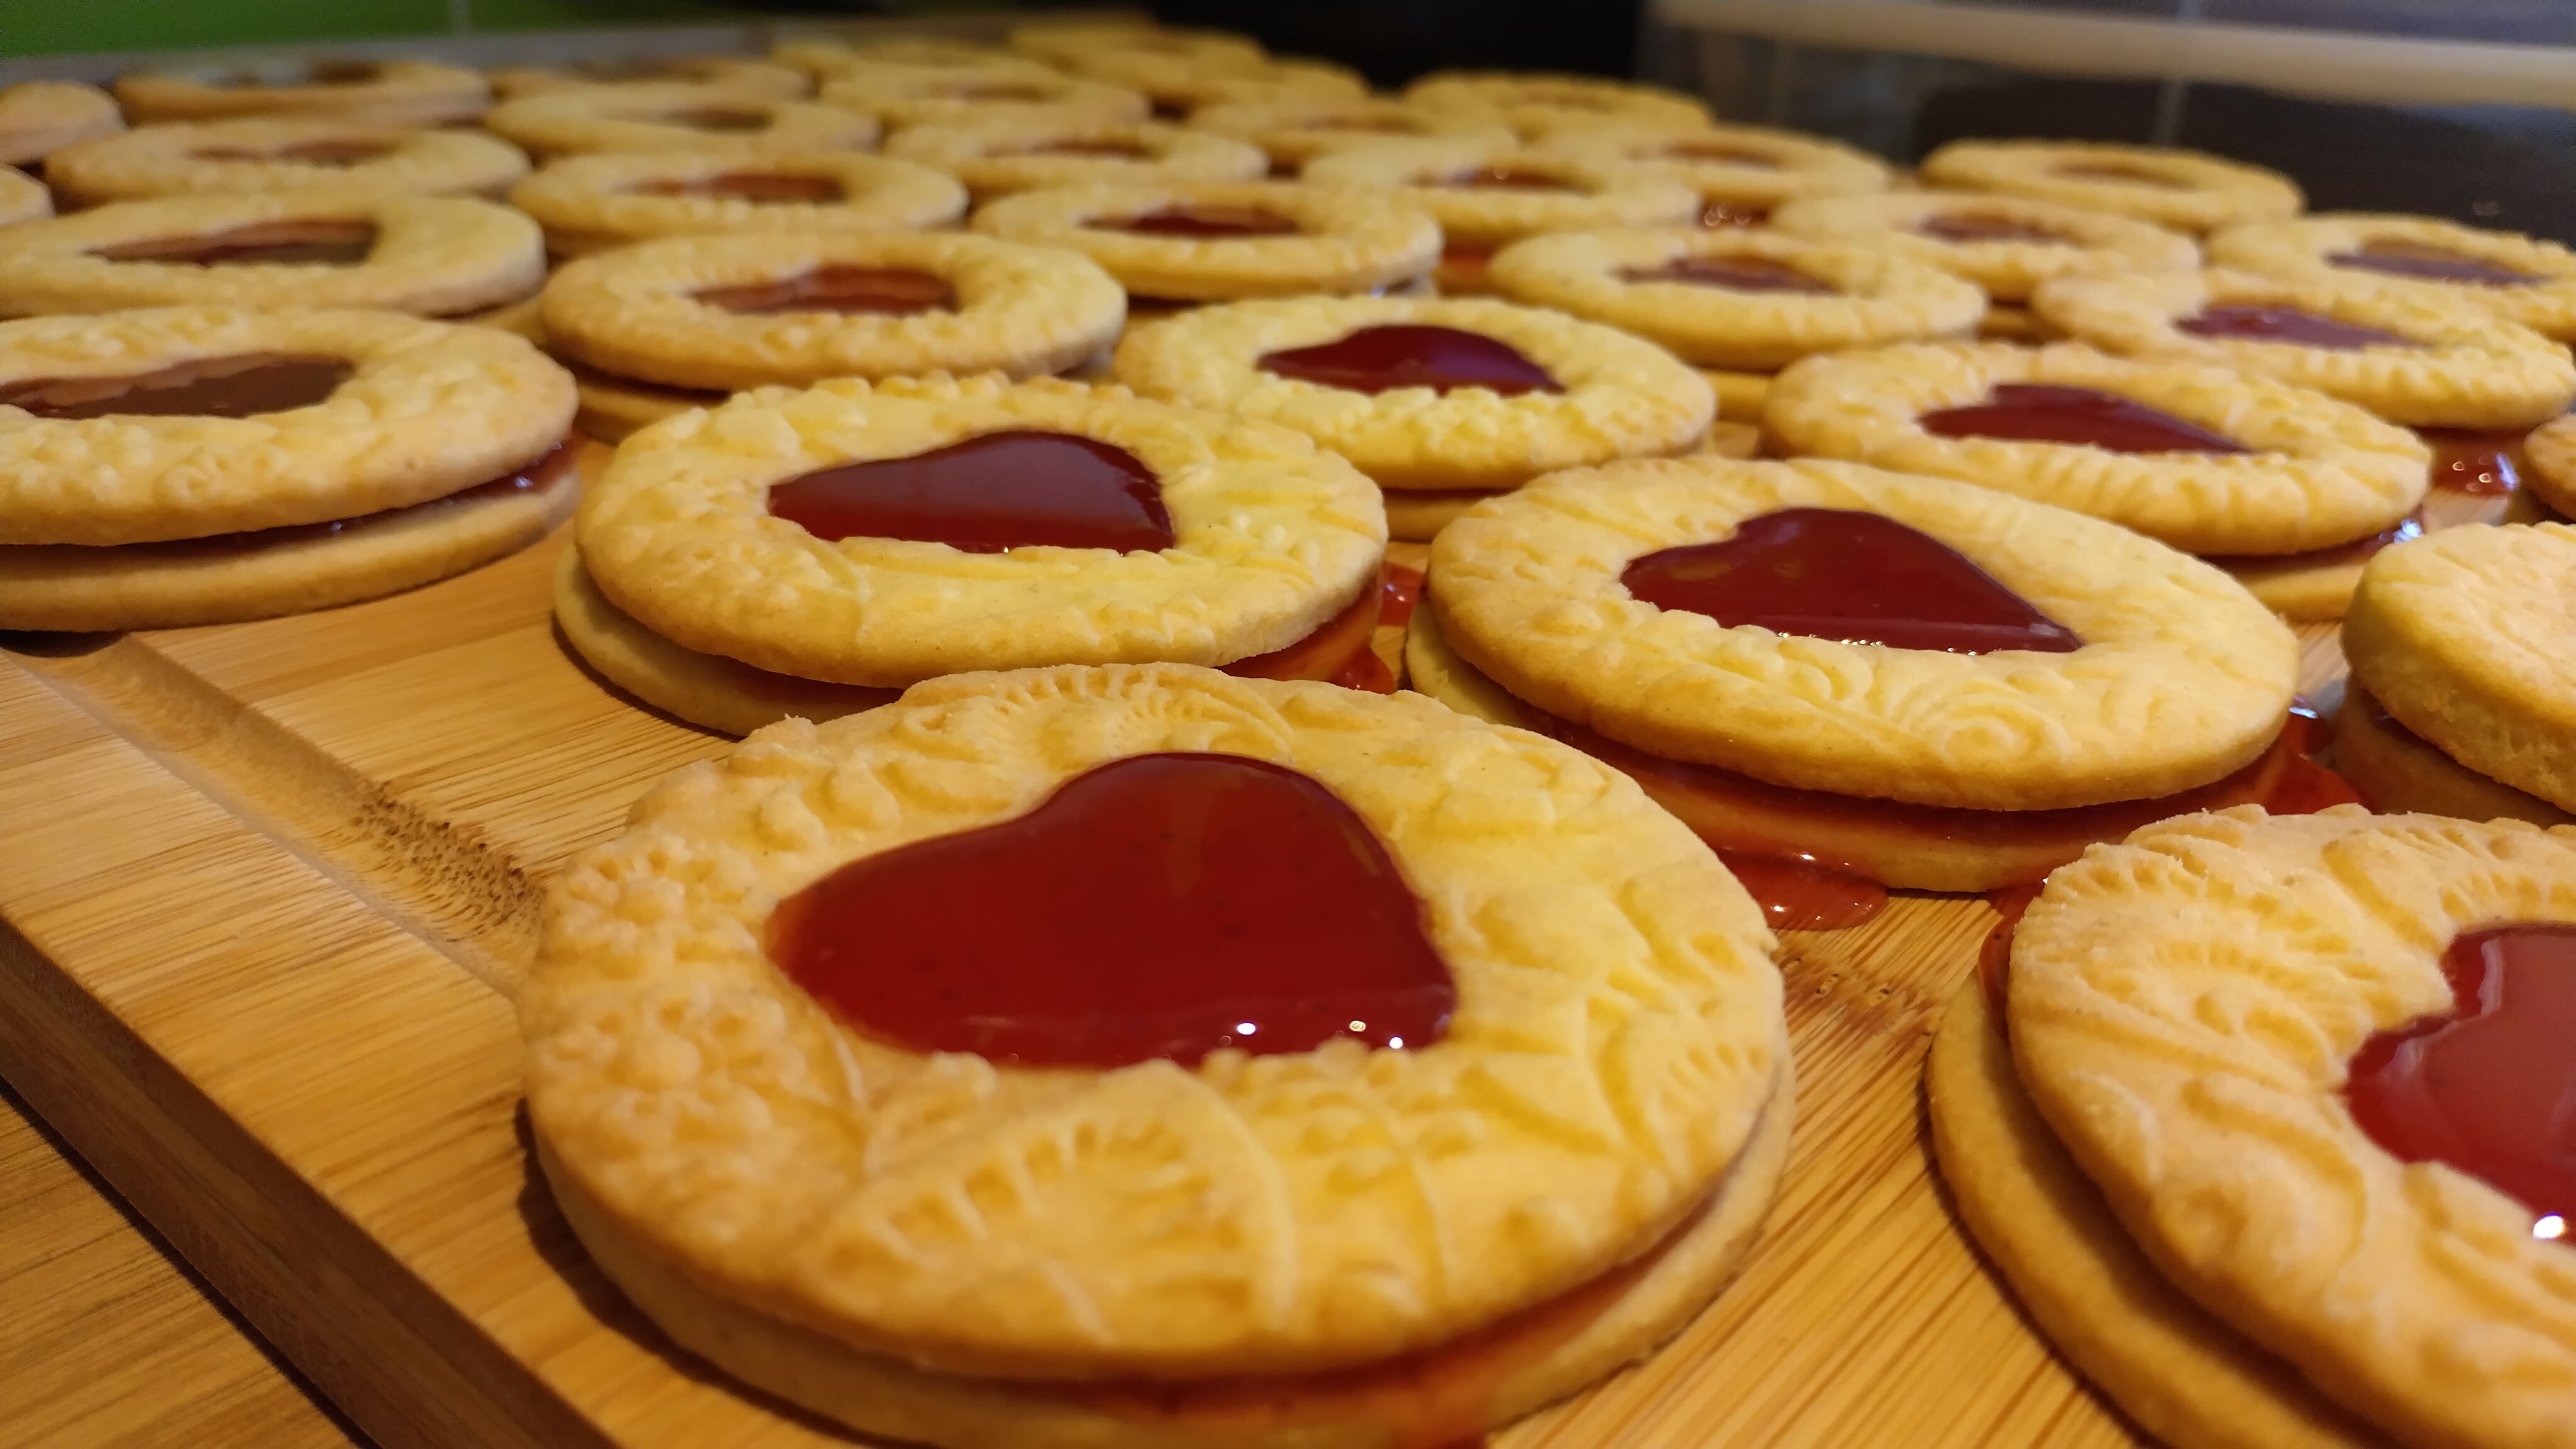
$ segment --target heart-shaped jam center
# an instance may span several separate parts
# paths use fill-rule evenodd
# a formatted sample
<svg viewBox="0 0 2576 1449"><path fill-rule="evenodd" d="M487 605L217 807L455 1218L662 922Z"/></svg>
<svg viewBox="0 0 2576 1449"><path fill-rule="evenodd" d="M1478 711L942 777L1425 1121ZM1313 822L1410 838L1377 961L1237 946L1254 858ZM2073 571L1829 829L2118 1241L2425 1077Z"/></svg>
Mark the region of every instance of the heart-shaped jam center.
<svg viewBox="0 0 2576 1449"><path fill-rule="evenodd" d="M1577 189L1554 176L1535 171L1504 166L1492 166L1448 176L1440 184L1448 188L1530 191L1571 192Z"/></svg>
<svg viewBox="0 0 2576 1449"><path fill-rule="evenodd" d="M2447 1164L2504 1192L2544 1219L2542 1235L2559 1237L2576 1211L2576 925L2517 922L2462 934L2448 948L2441 963L2455 1000L2451 1010L2370 1037L2351 1061L2345 1093L2355 1121L2372 1140L2403 1161Z"/></svg>
<svg viewBox="0 0 2576 1449"><path fill-rule="evenodd" d="M1507 397L1534 392L1557 394L1565 390L1548 372L1506 342L1481 334L1435 325L1393 324L1361 328L1333 342L1269 353L1259 358L1259 368L1278 376L1370 394L1411 387L1426 387L1443 394L1458 388L1483 388Z"/></svg>
<svg viewBox="0 0 2576 1449"><path fill-rule="evenodd" d="M2339 350L2352 350L2374 346L2412 347L2416 345L2397 335L2369 327L2345 322L2285 305L2207 305L2199 314L2175 322L2178 331L2207 338L2269 342Z"/></svg>
<svg viewBox="0 0 2576 1449"><path fill-rule="evenodd" d="M1949 545L1896 520L1870 512L1800 507L1747 518L1727 540L1660 550L1632 561L1621 576L1632 596L1660 608L1698 613L1729 627L1761 627L1777 633L1899 648L1969 654L2016 650L2061 653L2079 650L2084 642Z"/></svg>
<svg viewBox="0 0 2576 1449"><path fill-rule="evenodd" d="M381 158L397 149L393 143L355 140L317 140L271 150L219 147L200 150L191 154L197 159L239 161L291 162L320 166L348 166Z"/></svg>
<svg viewBox="0 0 2576 1449"><path fill-rule="evenodd" d="M1084 223L1089 228L1146 235L1191 238L1263 237L1294 234L1301 230L1296 222L1257 206L1179 205L1125 218L1101 218Z"/></svg>
<svg viewBox="0 0 2576 1449"><path fill-rule="evenodd" d="M2495 287L2529 285L2543 279L2431 245L2398 240L2382 239L2368 241L2355 250L2327 258L2332 266L2411 278Z"/></svg>
<svg viewBox="0 0 2576 1449"><path fill-rule="evenodd" d="M1825 295L1838 295L1837 288L1785 263L1768 258L1749 256L1682 256L1656 267L1625 268L1616 275L1629 283L1674 282L1739 291Z"/></svg>
<svg viewBox="0 0 2576 1449"><path fill-rule="evenodd" d="M1999 216L1971 213L1927 215L1915 228L1919 234L1956 244L2007 242L2035 244L2067 244L2069 239L2044 227L2013 221Z"/></svg>
<svg viewBox="0 0 2576 1449"><path fill-rule="evenodd" d="M1440 1037L1456 1004L1455 981L1426 934L1424 909L1367 823L1322 784L1289 768L1233 755L1140 755L1097 767L1067 782L1033 811L1001 824L916 842L847 864L780 903L767 931L767 951L793 981L861 1032L919 1052L967 1052L1032 1066L1116 1067L1161 1057L1191 1066L1219 1047L1266 1055L1308 1051L1339 1035L1387 1048L1425 1048Z"/></svg>
<svg viewBox="0 0 2576 1449"><path fill-rule="evenodd" d="M2253 450L2160 410L2111 393L2071 386L2009 383L1996 385L1984 402L1925 413L1918 421L1927 432L1950 438L1979 438L2092 446L2123 453L2167 453L2246 454Z"/></svg>
<svg viewBox="0 0 2576 1449"><path fill-rule="evenodd" d="M670 180L646 182L633 189L640 193L667 196L716 196L774 203L836 203L846 199L842 186L834 179L817 176L743 172L724 174L699 180Z"/></svg>
<svg viewBox="0 0 2576 1449"><path fill-rule="evenodd" d="M74 420L111 416L162 416L187 415L238 418L310 406L327 399L355 370L342 359L271 354L242 354L184 362L148 373L116 377L35 379L0 384L0 404L15 406L43 418Z"/></svg>
<svg viewBox="0 0 2576 1449"><path fill-rule="evenodd" d="M692 295L697 301L738 314L759 315L799 312L853 314L912 315L950 306L954 296L946 280L932 274L908 269L826 265L811 272L774 282L705 289Z"/></svg>
<svg viewBox="0 0 2576 1449"><path fill-rule="evenodd" d="M93 247L92 254L111 261L196 265L285 264L350 265L366 261L377 241L377 228L369 222L316 221L259 223L196 236L158 238Z"/></svg>
<svg viewBox="0 0 2576 1449"><path fill-rule="evenodd" d="M1155 552L1172 546L1175 536L1154 471L1121 448L1091 438L1059 433L1014 430L987 434L918 455L843 465L773 484L768 491L768 511L825 540L865 537L944 543L963 551L985 553L1040 546Z"/></svg>

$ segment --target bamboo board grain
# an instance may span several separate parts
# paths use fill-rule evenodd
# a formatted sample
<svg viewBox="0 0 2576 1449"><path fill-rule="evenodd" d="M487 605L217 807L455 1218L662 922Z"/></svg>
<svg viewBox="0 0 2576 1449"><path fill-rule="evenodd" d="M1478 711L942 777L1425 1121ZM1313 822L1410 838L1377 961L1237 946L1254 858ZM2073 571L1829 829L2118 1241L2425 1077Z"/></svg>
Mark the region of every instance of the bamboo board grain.
<svg viewBox="0 0 2576 1449"><path fill-rule="evenodd" d="M728 743L638 707L571 662L552 632L546 581L561 535L491 568L394 599L269 623L49 643L21 638L0 663L0 1071L362 1429L383 1445L801 1446L851 1442L833 1428L737 1389L673 1349L600 1278L571 1240L526 1157L511 993L532 947L537 894L569 852L615 833L629 803L655 778ZM1795 1149L1771 1225L1737 1285L1660 1355L1497 1438L1497 1449L1705 1445L2116 1446L2136 1439L2037 1339L1961 1234L1931 1173L1917 1080L1930 1029L1995 916L1981 899L1911 896L1859 931L1791 934L1782 955L1801 1088ZM2309 627L2309 686L2341 673L2331 628Z"/></svg>

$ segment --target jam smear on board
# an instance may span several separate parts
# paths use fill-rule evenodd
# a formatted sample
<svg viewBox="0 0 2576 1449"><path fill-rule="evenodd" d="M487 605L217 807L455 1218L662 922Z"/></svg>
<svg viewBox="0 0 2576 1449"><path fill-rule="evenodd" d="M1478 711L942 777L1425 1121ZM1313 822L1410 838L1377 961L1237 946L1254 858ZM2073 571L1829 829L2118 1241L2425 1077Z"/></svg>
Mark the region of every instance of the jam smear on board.
<svg viewBox="0 0 2576 1449"><path fill-rule="evenodd" d="M712 107L671 112L658 118L665 124L712 132L737 134L758 132L769 128L773 120L768 112L733 108Z"/></svg>
<svg viewBox="0 0 2576 1449"><path fill-rule="evenodd" d="M348 166L381 158L397 149L394 143L356 140L315 140L271 150L255 150L237 147L214 147L191 152L192 158L207 160L289 162L326 166Z"/></svg>
<svg viewBox="0 0 2576 1449"><path fill-rule="evenodd" d="M703 196L728 197L766 203L840 203L847 197L839 181L828 177L758 172L735 172L697 180L666 180L645 182L632 189L639 193L666 196Z"/></svg>
<svg viewBox="0 0 2576 1449"><path fill-rule="evenodd" d="M2037 244L2070 244L2071 239L2045 228L2000 217L1970 213L1933 214L1920 221L1914 229L1920 234L1956 244L1992 242L2011 242Z"/></svg>
<svg viewBox="0 0 2576 1449"><path fill-rule="evenodd" d="M1927 432L1948 438L1980 438L2093 446L2127 454L2164 453L2245 454L2253 450L2166 412L2114 394L2081 387L2022 383L1999 383L1982 402L1924 413L1918 421Z"/></svg>
<svg viewBox="0 0 2576 1449"><path fill-rule="evenodd" d="M0 384L0 404L21 408L41 418L75 420L112 416L200 416L239 418L306 407L324 401L356 371L344 359L265 354L241 354L180 363L148 373L117 377L34 379Z"/></svg>
<svg viewBox="0 0 2576 1449"><path fill-rule="evenodd" d="M1083 223L1087 228L1147 235L1200 239L1280 236L1297 234L1301 229L1295 221L1258 207L1205 204L1172 206L1127 218L1102 218Z"/></svg>
<svg viewBox="0 0 2576 1449"><path fill-rule="evenodd" d="M770 485L768 511L824 540L869 537L944 543L966 552L991 553L1036 546L1154 552L1172 546L1174 533L1155 472L1125 450L1093 438L1054 432L1014 430L986 434L914 456L843 464Z"/></svg>
<svg viewBox="0 0 2576 1449"><path fill-rule="evenodd" d="M935 275L911 269L866 267L834 264L775 282L712 288L692 294L697 301L745 316L800 312L889 315L913 315L950 307L955 297L947 281Z"/></svg>
<svg viewBox="0 0 2576 1449"><path fill-rule="evenodd" d="M1772 208L1751 204L1717 201L1708 201L1703 204L1699 216L1699 225L1706 229L1759 227L1768 223Z"/></svg>
<svg viewBox="0 0 2576 1449"><path fill-rule="evenodd" d="M1777 633L1899 648L1979 655L2006 650L2067 653L2084 647L2076 633L2050 619L1956 549L1895 519L1873 512L1799 506L1745 519L1727 540L1663 549L1631 561L1621 578L1633 597L1661 608L1699 613L1729 627L1761 627Z"/></svg>
<svg viewBox="0 0 2576 1449"><path fill-rule="evenodd" d="M1486 167L1453 175L1438 183L1444 187L1464 189L1500 189L1522 191L1574 192L1579 189L1555 176L1529 170L1506 167Z"/></svg>
<svg viewBox="0 0 2576 1449"><path fill-rule="evenodd" d="M2540 276L2524 273L2435 246L2399 240L2382 239L2366 242L2356 250L2327 257L2330 266L2416 279L2495 287L2528 285L2544 280Z"/></svg>
<svg viewBox="0 0 2576 1449"><path fill-rule="evenodd" d="M781 902L767 929L767 952L802 988L861 1031L917 1052L972 1052L1000 1062L1107 1069L1162 1057L1189 1067L1222 1047L1259 1055L1304 1052L1344 1035L1378 1048L1425 1048L1441 1038L1457 1002L1454 980L1426 933L1425 910L1366 821L1318 781L1280 765L1227 754L1165 753L1114 760L1067 781L1033 810L1010 821L901 846L845 865Z"/></svg>
<svg viewBox="0 0 2576 1449"><path fill-rule="evenodd" d="M1353 601L1304 638L1280 650L1241 659L1221 667L1224 672L1240 677L1276 680L1320 680L1377 693L1393 693L1394 674L1371 649L1371 638L1381 621L1385 588L1381 581L1364 589Z"/></svg>
<svg viewBox="0 0 2576 1449"><path fill-rule="evenodd" d="M2472 495L2495 496L2510 494L2519 486L2521 472L2530 466L2524 447L2528 434L2525 430L2482 430L2423 428L2417 434L2433 450L2432 481L2434 486Z"/></svg>
<svg viewBox="0 0 2576 1449"><path fill-rule="evenodd" d="M2505 923L2459 934L2444 953L2441 966L2454 996L2450 1010L2371 1036L2352 1058L2345 1094L2355 1120L2372 1140L2404 1162L2443 1162L2512 1196L2542 1219L2534 1236L2562 1238L2576 1206L2576 1015L2576 923Z"/></svg>
<svg viewBox="0 0 2576 1449"><path fill-rule="evenodd" d="M1718 849L1717 856L1762 909L1769 925L1778 930L1839 930L1866 924L1885 909L1889 899L1887 888L1876 881L1816 864L1811 858L1799 859Z"/></svg>
<svg viewBox="0 0 2576 1449"><path fill-rule="evenodd" d="M1620 270L1616 276L1629 283L1674 282L1740 291L1813 295L1839 295L1839 289L1788 264L1763 257L1683 256L1656 267L1633 267Z"/></svg>
<svg viewBox="0 0 2576 1449"><path fill-rule="evenodd" d="M1257 363L1262 370L1283 377L1370 394L1411 387L1427 387L1442 394L1461 388L1483 388L1508 397L1534 392L1557 394L1565 390L1547 371L1506 342L1482 334L1434 325L1395 324L1364 327L1332 342L1264 354Z"/></svg>
<svg viewBox="0 0 2576 1449"><path fill-rule="evenodd" d="M90 254L112 261L214 266L264 263L350 265L366 261L379 236L374 223L359 221L289 221L246 225L215 233L154 239L95 247Z"/></svg>
<svg viewBox="0 0 2576 1449"><path fill-rule="evenodd" d="M2345 322L2283 305L2251 305L2223 304L2206 306L2198 314L2175 322L2176 330L2204 338L2266 342L2340 350L2354 350L2375 346L2416 347L2410 340L2375 328Z"/></svg>

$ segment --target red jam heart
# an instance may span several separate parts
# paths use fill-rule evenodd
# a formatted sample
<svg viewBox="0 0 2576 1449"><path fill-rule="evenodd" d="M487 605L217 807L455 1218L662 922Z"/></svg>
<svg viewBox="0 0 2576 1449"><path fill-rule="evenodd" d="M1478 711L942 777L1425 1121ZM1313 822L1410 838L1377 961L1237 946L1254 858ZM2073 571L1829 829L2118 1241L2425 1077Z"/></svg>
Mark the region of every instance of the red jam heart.
<svg viewBox="0 0 2576 1449"><path fill-rule="evenodd" d="M1626 282L1676 282L1731 290L1816 295L1838 295L1838 289L1785 263L1762 257L1682 256L1657 267L1624 268L1616 274Z"/></svg>
<svg viewBox="0 0 2576 1449"><path fill-rule="evenodd" d="M1334 342L1270 353L1259 359L1258 367L1274 375L1371 394L1407 387L1426 387L1443 394L1459 388L1483 388L1507 397L1534 392L1557 394L1565 390L1549 373L1509 344L1482 334L1433 325L1395 324L1361 328Z"/></svg>
<svg viewBox="0 0 2576 1449"><path fill-rule="evenodd" d="M909 844L845 865L780 903L768 929L767 952L796 983L857 1030L918 1052L967 1052L1024 1065L1113 1068L1160 1057L1190 1066L1220 1047L1261 1055L1305 1052L1341 1035L1378 1047L1418 1049L1439 1040L1456 1005L1455 981L1427 935L1424 909L1365 820L1316 780L1276 764L1221 754L1169 753L1119 759L1070 780L1030 813L1000 824Z"/></svg>
<svg viewBox="0 0 2576 1449"><path fill-rule="evenodd" d="M2338 350L2353 350L2374 346L2415 347L2408 339L2378 329L2345 322L2287 306L2251 305L2213 305L2174 324L2178 331L2206 338L2270 342Z"/></svg>
<svg viewBox="0 0 2576 1449"><path fill-rule="evenodd" d="M954 296L947 282L936 275L909 269L835 265L776 282L707 289L693 294L695 300L742 315L765 315L793 312L823 312L844 314L913 315L950 306Z"/></svg>
<svg viewBox="0 0 2576 1449"><path fill-rule="evenodd" d="M1996 385L1985 402L1925 413L1918 421L1927 432L1950 438L1982 438L2092 446L2123 453L2170 453L2246 454L2250 449L2165 412L2110 393L2070 386L2008 383Z"/></svg>
<svg viewBox="0 0 2576 1449"><path fill-rule="evenodd" d="M2327 259L2332 266L2418 279L2497 287L2533 284L2542 278L2471 258L2439 247L2397 240L2373 240L2350 252L2334 255Z"/></svg>
<svg viewBox="0 0 2576 1449"><path fill-rule="evenodd" d="M184 362L149 373L121 377L36 379L0 384L0 404L18 407L44 419L76 420L112 416L201 416L240 418L310 406L328 398L355 370L342 359L245 354Z"/></svg>
<svg viewBox="0 0 2576 1449"><path fill-rule="evenodd" d="M2545 1221L2537 1235L2557 1237L2576 1210L2576 1049L2576 924L2512 923L2461 934L2441 962L2455 999L2451 1010L2370 1037L2352 1060L2345 1093L2355 1120L2372 1140L2404 1162L2443 1162L2512 1196Z"/></svg>
<svg viewBox="0 0 2576 1449"><path fill-rule="evenodd" d="M768 511L824 540L867 537L944 543L963 551L989 553L1039 546L1154 552L1170 547L1175 537L1156 474L1127 451L1092 438L1048 432L1014 430L987 434L915 456L842 465L771 485Z"/></svg>
<svg viewBox="0 0 2576 1449"><path fill-rule="evenodd" d="M2067 244L2069 239L2045 228L2012 221L2000 217L1971 214L1937 214L1923 219L1915 228L1919 233L1941 240L1959 244L1990 242L2011 242L2041 244Z"/></svg>
<svg viewBox="0 0 2576 1449"><path fill-rule="evenodd" d="M1192 238L1224 238L1290 235L1301 230L1296 222L1256 206L1195 205L1170 207L1122 219L1098 219L1084 223L1089 228L1147 235Z"/></svg>
<svg viewBox="0 0 2576 1449"><path fill-rule="evenodd" d="M1970 655L2012 650L2061 653L2083 648L2082 639L2042 613L1955 549L1884 514L1800 506L1746 519L1727 540L1660 550L1630 562L1621 577L1633 597L1661 608L1699 613L1729 627L1761 627L1780 634Z"/></svg>

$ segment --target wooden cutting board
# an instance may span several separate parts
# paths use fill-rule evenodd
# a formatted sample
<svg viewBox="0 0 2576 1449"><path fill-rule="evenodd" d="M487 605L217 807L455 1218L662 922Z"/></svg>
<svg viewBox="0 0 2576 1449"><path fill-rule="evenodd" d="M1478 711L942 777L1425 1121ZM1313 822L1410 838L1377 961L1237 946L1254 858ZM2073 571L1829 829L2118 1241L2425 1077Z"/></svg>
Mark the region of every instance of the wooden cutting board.
<svg viewBox="0 0 2576 1449"><path fill-rule="evenodd" d="M512 992L531 955L540 890L569 853L610 836L649 782L730 743L645 710L572 662L550 625L547 579L564 534L481 572L376 603L265 623L121 636L0 636L0 1072L252 1322L383 1446L785 1446L851 1442L831 1426L740 1389L672 1347L588 1264L527 1158ZM1867 928L1786 936L1782 955L1800 1086L1795 1152L1767 1232L1736 1285L1667 1349L1621 1377L1497 1436L1497 1448L1730 1445L2107 1446L2137 1439L2038 1339L1964 1237L1932 1172L1917 1082L1935 1016L1996 917L1981 898L1907 896ZM2307 628L2310 687L2341 674L2332 628Z"/></svg>

